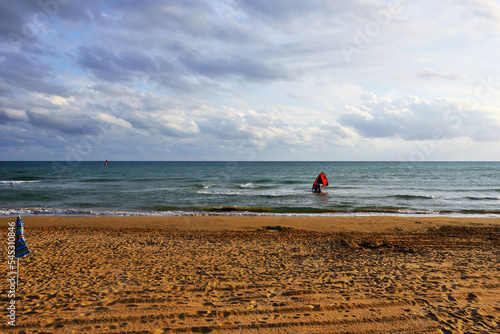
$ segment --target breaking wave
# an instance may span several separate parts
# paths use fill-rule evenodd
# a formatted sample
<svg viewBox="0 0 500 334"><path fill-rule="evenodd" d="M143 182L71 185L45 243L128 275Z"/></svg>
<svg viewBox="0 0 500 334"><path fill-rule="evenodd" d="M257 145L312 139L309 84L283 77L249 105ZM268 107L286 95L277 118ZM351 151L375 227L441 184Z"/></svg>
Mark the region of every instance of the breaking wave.
<svg viewBox="0 0 500 334"><path fill-rule="evenodd" d="M366 208L350 210L326 209L303 207L275 207L252 207L230 206L221 206L189 208L176 208L168 206L157 206L144 211L124 211L102 210L68 209L46 208L26 208L16 209L0 208L0 216L92 216L115 217L145 217L198 216L280 216L288 217L303 216L366 216L387 215L410 216L432 215L459 216L500 216L500 210L476 211L467 210L459 211L442 211L402 209L394 208Z"/></svg>
<svg viewBox="0 0 500 334"><path fill-rule="evenodd" d="M11 180L13 181L0 181L0 185L4 184L8 185L15 184L32 183L38 183L42 181L37 180L27 181L23 181L15 180L17 181Z"/></svg>
<svg viewBox="0 0 500 334"><path fill-rule="evenodd" d="M243 189L254 189L260 187L259 185L256 185L251 182L249 182L245 184L241 184L239 187Z"/></svg>

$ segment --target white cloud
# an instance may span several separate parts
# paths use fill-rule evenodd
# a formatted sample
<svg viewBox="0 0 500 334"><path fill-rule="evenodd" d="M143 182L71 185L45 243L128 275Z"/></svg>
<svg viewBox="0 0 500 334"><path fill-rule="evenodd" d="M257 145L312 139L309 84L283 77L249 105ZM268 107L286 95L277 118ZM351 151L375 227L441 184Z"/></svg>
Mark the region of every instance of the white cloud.
<svg viewBox="0 0 500 334"><path fill-rule="evenodd" d="M496 141L500 139L500 123L498 117L500 110L493 110L475 105L467 101L458 101L446 99L427 100L412 96L406 96L396 99L376 99L359 107L346 106L343 113L339 118L340 123L353 129L366 138L400 138L408 141L415 140L438 140L456 138L469 138L474 141Z"/></svg>
<svg viewBox="0 0 500 334"><path fill-rule="evenodd" d="M132 128L132 126L129 122L122 119L116 118L115 116L107 114L102 113L97 116L98 121L107 123L121 127L128 128Z"/></svg>
<svg viewBox="0 0 500 334"><path fill-rule="evenodd" d="M417 71L417 77L420 78L430 80L439 80L437 79L456 81L466 81L470 79L465 75L465 74L457 72L447 71L438 72L434 70L429 68L424 68L426 69L421 69Z"/></svg>

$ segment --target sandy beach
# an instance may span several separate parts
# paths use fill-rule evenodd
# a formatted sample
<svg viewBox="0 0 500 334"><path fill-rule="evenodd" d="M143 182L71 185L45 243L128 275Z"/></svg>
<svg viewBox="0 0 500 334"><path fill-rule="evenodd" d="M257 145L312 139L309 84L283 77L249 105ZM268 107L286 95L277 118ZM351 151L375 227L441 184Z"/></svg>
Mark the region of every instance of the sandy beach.
<svg viewBox="0 0 500 334"><path fill-rule="evenodd" d="M20 260L20 281L16 291L15 327L8 326L7 310L9 284L4 280L1 295L4 312L0 330L9 333L313 333L500 333L500 218L410 217L238 217L216 216L168 217L36 217L24 216L25 237L32 254ZM1 218L7 236L7 223L16 218ZM7 252L4 246L3 263L7 264Z"/></svg>

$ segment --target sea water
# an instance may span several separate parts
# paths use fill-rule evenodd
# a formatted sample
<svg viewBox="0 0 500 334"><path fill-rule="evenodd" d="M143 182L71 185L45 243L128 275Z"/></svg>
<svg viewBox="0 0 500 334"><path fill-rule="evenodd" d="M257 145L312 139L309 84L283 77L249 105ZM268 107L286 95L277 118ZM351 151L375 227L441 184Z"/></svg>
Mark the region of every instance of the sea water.
<svg viewBox="0 0 500 334"><path fill-rule="evenodd" d="M235 215L324 215L407 214L465 215L500 216L500 162L248 162L132 162L110 161L106 167L104 161L94 162L0 162L0 215L130 215L156 215L160 216L212 214ZM321 171L328 176L329 184L320 194L310 192L314 180Z"/></svg>

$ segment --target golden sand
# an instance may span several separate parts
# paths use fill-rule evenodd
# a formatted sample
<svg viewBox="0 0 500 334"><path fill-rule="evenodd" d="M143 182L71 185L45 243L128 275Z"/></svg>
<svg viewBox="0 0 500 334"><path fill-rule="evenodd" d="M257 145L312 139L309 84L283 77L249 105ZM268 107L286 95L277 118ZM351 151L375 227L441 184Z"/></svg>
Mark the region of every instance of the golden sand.
<svg viewBox="0 0 500 334"><path fill-rule="evenodd" d="M16 328L9 327L6 311L0 330L9 333L293 333L500 333L500 218L484 219L433 217L179 217L144 218L31 217L24 217L25 237L32 254L21 260L20 283L16 290ZM3 283L1 295L5 311L9 302L7 284ZM7 223L16 218L1 218L0 223L7 229ZM8 260L5 249L4 264Z"/></svg>

